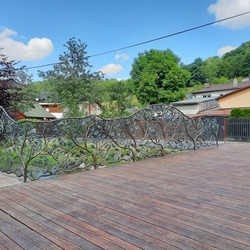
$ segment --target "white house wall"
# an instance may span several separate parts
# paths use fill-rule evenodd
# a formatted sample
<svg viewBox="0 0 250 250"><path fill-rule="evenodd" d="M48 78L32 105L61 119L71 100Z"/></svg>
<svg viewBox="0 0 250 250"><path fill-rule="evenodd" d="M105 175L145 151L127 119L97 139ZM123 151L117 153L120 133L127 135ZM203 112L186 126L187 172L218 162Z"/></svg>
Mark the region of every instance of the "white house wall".
<svg viewBox="0 0 250 250"><path fill-rule="evenodd" d="M63 117L63 113L52 113L51 111L52 116L53 115L58 119L62 118Z"/></svg>
<svg viewBox="0 0 250 250"><path fill-rule="evenodd" d="M199 112L199 105L197 104L193 105L189 105L177 106L175 107L180 110L183 114L187 115L196 114Z"/></svg>
<svg viewBox="0 0 250 250"><path fill-rule="evenodd" d="M195 95L195 98L204 98L204 96L209 97L213 97L215 98L226 94L232 92L232 90L226 90L221 91L217 91L209 92L199 93Z"/></svg>

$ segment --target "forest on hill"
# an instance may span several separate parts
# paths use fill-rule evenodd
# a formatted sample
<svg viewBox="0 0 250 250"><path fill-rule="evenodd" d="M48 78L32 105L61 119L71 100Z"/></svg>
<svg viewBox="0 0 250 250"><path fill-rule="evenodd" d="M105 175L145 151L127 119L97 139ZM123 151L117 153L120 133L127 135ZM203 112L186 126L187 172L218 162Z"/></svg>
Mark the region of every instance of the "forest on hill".
<svg viewBox="0 0 250 250"><path fill-rule="evenodd" d="M210 84L220 84L232 82L233 78L237 77L239 81L243 78L250 76L250 41L243 43L237 48L225 54L221 57L216 56L207 58L204 61L200 58L195 59L193 63L187 65L181 64L180 67L189 71L191 75L189 79L186 84L187 87L191 87L197 85L204 84L207 78Z"/></svg>

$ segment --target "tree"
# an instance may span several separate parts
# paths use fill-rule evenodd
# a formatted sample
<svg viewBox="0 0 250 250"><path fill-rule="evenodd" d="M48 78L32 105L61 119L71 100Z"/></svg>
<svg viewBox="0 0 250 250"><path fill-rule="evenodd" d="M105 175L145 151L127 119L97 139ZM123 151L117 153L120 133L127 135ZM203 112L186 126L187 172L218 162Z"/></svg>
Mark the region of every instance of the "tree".
<svg viewBox="0 0 250 250"><path fill-rule="evenodd" d="M102 89L103 93L102 93L104 105L102 107L102 116L105 117L111 118L112 117L118 117L122 116L129 115L129 113L126 109L131 107L132 106L133 94L133 87L131 86L131 82L128 80L119 81L116 79L106 79L106 80L99 83L100 89Z"/></svg>
<svg viewBox="0 0 250 250"><path fill-rule="evenodd" d="M0 47L0 104L6 111L11 110L15 110L24 111L30 108L35 99L35 94L30 85L32 81L32 76L27 74L25 71L25 66L18 68L16 66L19 62L13 60L9 60L7 56L2 53L2 49Z"/></svg>
<svg viewBox="0 0 250 250"><path fill-rule="evenodd" d="M161 51L152 49L150 51L146 51L143 53L139 53L138 58L135 58L132 67L130 74L133 81L134 88L135 94L140 102L140 103L145 104L169 103L183 99L185 95L185 85L189 78L190 74L187 70L179 68L178 64L179 64L180 59L170 50Z"/></svg>
<svg viewBox="0 0 250 250"><path fill-rule="evenodd" d="M39 71L39 76L46 80L50 80L53 85L54 93L50 93L54 95L54 101L58 102L65 108L66 112L65 116L82 116L83 114L79 105L86 101L94 104L98 98L97 91L96 93L97 85L96 81L102 79L102 74L98 72L91 73L90 70L92 66L89 62L86 50L87 45L80 40L80 38L77 42L73 36L64 46L68 49L63 54L59 55L59 59L60 63L54 65L53 69L45 72Z"/></svg>

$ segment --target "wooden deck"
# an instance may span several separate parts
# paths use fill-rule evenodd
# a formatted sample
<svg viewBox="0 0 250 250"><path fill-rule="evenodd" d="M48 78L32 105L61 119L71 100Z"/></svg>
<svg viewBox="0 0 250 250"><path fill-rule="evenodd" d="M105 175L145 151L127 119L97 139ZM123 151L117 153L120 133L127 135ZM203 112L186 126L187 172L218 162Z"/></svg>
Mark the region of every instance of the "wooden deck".
<svg viewBox="0 0 250 250"><path fill-rule="evenodd" d="M170 156L127 164L109 168L62 176L52 179L19 184L0 189L0 249L49 249L126 249L130 250L139 249L193 249L204 250L208 249L239 250L245 250L250 249L250 144L240 144L232 143Z"/></svg>

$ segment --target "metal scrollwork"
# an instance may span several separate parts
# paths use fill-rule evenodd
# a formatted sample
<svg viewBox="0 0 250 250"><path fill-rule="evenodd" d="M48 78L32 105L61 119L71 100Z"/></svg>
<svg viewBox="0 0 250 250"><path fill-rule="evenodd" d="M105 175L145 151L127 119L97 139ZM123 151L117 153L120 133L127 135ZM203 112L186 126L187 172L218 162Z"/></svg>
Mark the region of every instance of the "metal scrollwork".
<svg viewBox="0 0 250 250"><path fill-rule="evenodd" d="M44 176L55 175L76 170L96 169L101 167L124 162L135 161L152 157L162 156L182 150L188 150L211 145L218 145L218 124L216 119L211 120L191 119L172 106L164 105L152 105L138 111L127 117L111 119L105 119L99 116L93 115L81 118L66 118L49 121L34 121L28 120L17 122L11 119L7 114L4 109L0 107L0 171L10 173L14 173L18 176L23 176L25 183L27 179L35 180Z"/></svg>

